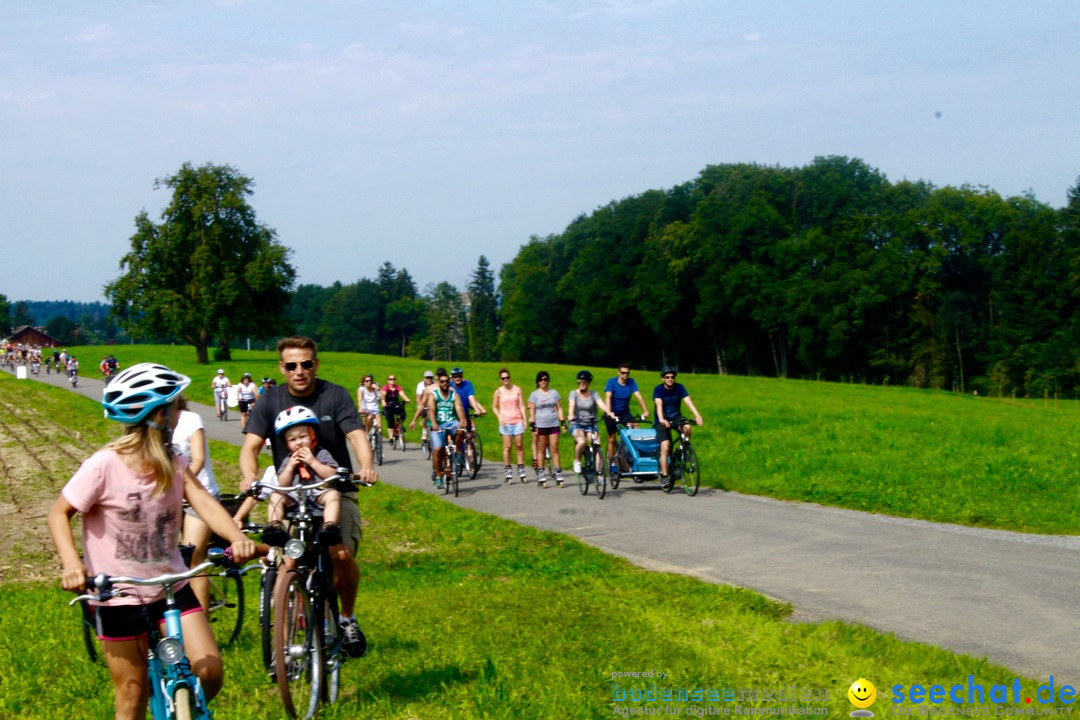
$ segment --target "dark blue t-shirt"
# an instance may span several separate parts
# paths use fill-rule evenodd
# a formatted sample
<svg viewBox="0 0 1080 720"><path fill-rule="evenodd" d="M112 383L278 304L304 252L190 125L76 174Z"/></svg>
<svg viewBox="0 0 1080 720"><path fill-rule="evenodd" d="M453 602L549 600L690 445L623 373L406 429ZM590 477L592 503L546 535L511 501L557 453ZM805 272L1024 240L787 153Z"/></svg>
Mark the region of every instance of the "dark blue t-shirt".
<svg viewBox="0 0 1080 720"><path fill-rule="evenodd" d="M605 389L605 393L611 392L612 396L610 406L612 413L617 415L628 412L630 407L630 398L639 391L636 381L632 378L627 378L626 385L621 385L618 380L618 376L608 380Z"/></svg>
<svg viewBox="0 0 1080 720"><path fill-rule="evenodd" d="M653 395L654 400L658 398L661 400L663 416L668 421L681 415L681 403L682 399L688 397L689 393L682 384L676 382L670 390L662 383L654 388Z"/></svg>

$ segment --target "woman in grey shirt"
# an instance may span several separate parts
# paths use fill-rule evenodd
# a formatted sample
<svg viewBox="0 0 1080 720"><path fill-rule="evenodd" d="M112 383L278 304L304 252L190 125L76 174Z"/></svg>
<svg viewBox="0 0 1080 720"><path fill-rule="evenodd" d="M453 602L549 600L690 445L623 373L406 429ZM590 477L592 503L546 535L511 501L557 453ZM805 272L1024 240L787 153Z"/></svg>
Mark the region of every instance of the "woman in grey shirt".
<svg viewBox="0 0 1080 720"><path fill-rule="evenodd" d="M564 484L558 446L561 425L565 420L561 404L561 395L555 390L550 389L550 375L545 371L540 371L536 377L538 389L529 395L528 407L530 423L537 436L535 455L537 467L537 481L540 488L546 487L546 469L544 461L545 450L549 450L552 459L554 478L558 487L562 488Z"/></svg>

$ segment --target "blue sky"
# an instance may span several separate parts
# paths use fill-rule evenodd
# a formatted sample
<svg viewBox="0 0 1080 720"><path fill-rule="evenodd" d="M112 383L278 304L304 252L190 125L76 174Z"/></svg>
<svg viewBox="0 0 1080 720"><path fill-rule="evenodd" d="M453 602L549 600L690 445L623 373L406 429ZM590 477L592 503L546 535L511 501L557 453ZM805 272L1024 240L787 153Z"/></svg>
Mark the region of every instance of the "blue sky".
<svg viewBox="0 0 1080 720"><path fill-rule="evenodd" d="M482 253L498 268L531 236L561 232L575 216L622 197L691 180L708 164L738 162L802 166L821 154L859 157L894 180L925 179L939 186L969 184L1011 195L1028 193L1059 208L1080 174L1080 2L1062 1L751 2L655 0L404 2L27 2L0 0L0 242L5 256L0 291L10 299L102 300L102 284L114 279L141 209L157 219L170 198L153 184L185 163L228 163L256 181L253 208L293 252L300 282L326 284L373 276L384 260L408 269L420 286L445 279L463 287Z"/></svg>

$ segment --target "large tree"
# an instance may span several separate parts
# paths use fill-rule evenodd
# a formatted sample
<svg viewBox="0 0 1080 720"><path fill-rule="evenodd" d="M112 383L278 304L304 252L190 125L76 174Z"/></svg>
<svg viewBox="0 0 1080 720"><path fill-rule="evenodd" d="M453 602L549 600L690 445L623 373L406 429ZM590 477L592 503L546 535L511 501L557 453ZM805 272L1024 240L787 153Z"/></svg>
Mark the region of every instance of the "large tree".
<svg viewBox="0 0 1080 720"><path fill-rule="evenodd" d="M135 218L136 231L131 240L131 251L120 260L123 275L104 288L119 321L134 337L175 336L196 347L198 363L208 363L208 345L215 340L221 345L220 360L229 357L229 339L246 336L270 337L279 331L296 273L288 260L291 251L276 240L276 231L260 223L247 199L252 195L254 182L229 165L206 164L197 168L186 162L176 174L155 181L155 188L164 187L173 191L172 200L162 213L162 223L153 223L144 210Z"/></svg>

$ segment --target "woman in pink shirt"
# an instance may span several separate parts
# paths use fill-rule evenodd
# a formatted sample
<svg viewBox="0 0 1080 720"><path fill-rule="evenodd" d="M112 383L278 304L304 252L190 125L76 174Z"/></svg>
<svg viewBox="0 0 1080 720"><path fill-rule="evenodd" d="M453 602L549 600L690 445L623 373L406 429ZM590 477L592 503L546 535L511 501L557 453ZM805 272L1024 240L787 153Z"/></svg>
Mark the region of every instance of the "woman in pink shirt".
<svg viewBox="0 0 1080 720"><path fill-rule="evenodd" d="M528 482L524 466L523 441L525 426L525 408L522 390L519 386L512 384L509 371L505 367L500 369L499 374L501 385L494 392L492 407L499 424L499 431L503 439L504 475L504 483L511 483L513 478L511 462L511 444L516 448L517 466L518 475L522 483Z"/></svg>
<svg viewBox="0 0 1080 720"><path fill-rule="evenodd" d="M99 573L147 578L186 570L178 548L184 498L213 531L231 540L234 559L240 563L252 556L256 547L237 529L228 513L208 492L171 449L171 434L179 418L178 397L191 380L161 365L141 363L119 373L104 390L102 405L108 418L127 424L126 432L86 460L64 488L48 516L49 529L63 565L61 584L65 590L83 592L87 576ZM149 696L147 673L148 622L162 622L165 591L160 587L119 586L124 594L97 606L98 634L113 682L117 718L145 718ZM222 685L222 664L207 618L189 585L177 585L176 599L181 610L185 650L209 700ZM85 559L79 556L70 526L74 514L83 513L83 544Z"/></svg>

